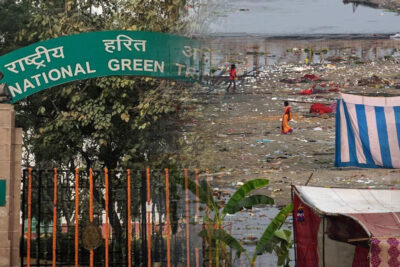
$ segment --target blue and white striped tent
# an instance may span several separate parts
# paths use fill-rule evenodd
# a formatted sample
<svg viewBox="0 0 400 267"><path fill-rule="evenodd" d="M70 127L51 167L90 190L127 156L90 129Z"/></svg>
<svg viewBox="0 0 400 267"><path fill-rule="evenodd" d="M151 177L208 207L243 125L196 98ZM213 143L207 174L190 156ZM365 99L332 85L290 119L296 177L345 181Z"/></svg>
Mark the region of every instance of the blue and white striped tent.
<svg viewBox="0 0 400 267"><path fill-rule="evenodd" d="M400 168L400 97L369 97L346 94L342 94L337 102L336 125L335 166L340 167L353 166L371 168L376 168L380 167L387 168Z"/></svg>

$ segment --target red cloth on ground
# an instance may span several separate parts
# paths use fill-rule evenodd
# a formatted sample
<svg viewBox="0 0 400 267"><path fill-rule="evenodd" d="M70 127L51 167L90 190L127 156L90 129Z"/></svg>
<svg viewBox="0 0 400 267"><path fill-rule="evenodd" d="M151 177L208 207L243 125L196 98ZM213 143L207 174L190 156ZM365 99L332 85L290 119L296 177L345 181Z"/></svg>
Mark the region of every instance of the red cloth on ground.
<svg viewBox="0 0 400 267"><path fill-rule="evenodd" d="M304 78L312 81L318 81L319 79L319 77L314 74L306 74L302 77Z"/></svg>
<svg viewBox="0 0 400 267"><path fill-rule="evenodd" d="M296 243L297 267L318 267L319 257L318 259L317 235L320 223L321 220L319 216L314 213L313 210L303 203L295 193L293 202L294 204L294 214L293 221L294 219L295 237ZM297 222L297 213L300 203L303 208L304 220L303 222Z"/></svg>
<svg viewBox="0 0 400 267"><path fill-rule="evenodd" d="M313 89L306 89L308 90L304 90L300 91L300 94L303 95L311 95L313 93Z"/></svg>
<svg viewBox="0 0 400 267"><path fill-rule="evenodd" d="M338 87L329 89L326 88L326 84L325 83L321 83L319 84L315 84L309 89L303 90L298 94L304 95L308 95L320 93L337 92L339 91Z"/></svg>
<svg viewBox="0 0 400 267"><path fill-rule="evenodd" d="M310 113L324 114L325 113L332 113L333 111L331 107L320 103L316 103L312 105L311 105L310 109Z"/></svg>

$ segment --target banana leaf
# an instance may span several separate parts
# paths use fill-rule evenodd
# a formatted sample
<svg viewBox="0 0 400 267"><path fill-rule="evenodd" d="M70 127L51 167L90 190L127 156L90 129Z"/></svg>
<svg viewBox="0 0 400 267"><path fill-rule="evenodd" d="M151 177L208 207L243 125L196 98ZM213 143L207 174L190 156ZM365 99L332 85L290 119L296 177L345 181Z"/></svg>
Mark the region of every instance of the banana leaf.
<svg viewBox="0 0 400 267"><path fill-rule="evenodd" d="M210 235L212 239L221 241L236 251L236 255L239 259L242 252L244 252L249 260L249 257L246 250L240 243L240 242L224 230L222 229L207 229L209 230L204 230L199 233L199 236L203 238L208 238Z"/></svg>
<svg viewBox="0 0 400 267"><path fill-rule="evenodd" d="M265 179L256 179L249 181L242 185L232 196L224 208L222 212L222 214L228 214L228 213L232 214L232 213L235 209L236 205L241 201L250 193L254 190L265 186L269 183L269 180Z"/></svg>
<svg viewBox="0 0 400 267"><path fill-rule="evenodd" d="M275 231L274 235L279 238L283 240L284 240L289 243L290 242L291 232L291 231L285 229L281 229L276 231Z"/></svg>
<svg viewBox="0 0 400 267"><path fill-rule="evenodd" d="M271 198L267 196L263 195L251 195L253 196L246 197L236 203L237 204L230 209L226 211L228 212L226 213L233 214L242 210L245 208L247 209L251 208L256 205L264 204L265 205L269 204L270 205L274 204L274 200Z"/></svg>
<svg viewBox="0 0 400 267"><path fill-rule="evenodd" d="M289 204L281 210L274 218L270 223L260 239L257 244L254 256L253 258L265 252L266 251L266 247L268 243L272 238L276 236L275 232L280 229L280 228L285 221L288 215L292 212L293 206L293 204ZM278 232L279 237L283 236Z"/></svg>

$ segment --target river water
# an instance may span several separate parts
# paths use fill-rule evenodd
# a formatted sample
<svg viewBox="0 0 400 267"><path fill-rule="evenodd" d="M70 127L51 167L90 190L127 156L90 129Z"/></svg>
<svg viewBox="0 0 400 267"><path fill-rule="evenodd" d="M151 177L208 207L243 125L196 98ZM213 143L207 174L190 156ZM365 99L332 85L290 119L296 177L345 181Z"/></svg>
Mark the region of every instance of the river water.
<svg viewBox="0 0 400 267"><path fill-rule="evenodd" d="M380 9L376 9L361 5L345 4L340 0L248 0L244 1L238 0L219 0L221 1L214 10L213 14L214 19L209 28L209 33L221 35L236 35L245 34L269 36L284 35L323 34L364 34L368 35L378 33L395 33L400 31L400 17L398 13Z"/></svg>

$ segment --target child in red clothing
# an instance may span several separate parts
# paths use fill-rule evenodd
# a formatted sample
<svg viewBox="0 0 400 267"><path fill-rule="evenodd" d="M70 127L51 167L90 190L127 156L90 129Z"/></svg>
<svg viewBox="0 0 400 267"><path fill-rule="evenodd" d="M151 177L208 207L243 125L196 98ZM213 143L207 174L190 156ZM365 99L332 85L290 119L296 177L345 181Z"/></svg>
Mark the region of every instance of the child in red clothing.
<svg viewBox="0 0 400 267"><path fill-rule="evenodd" d="M233 82L233 88L232 92L235 93L236 85L236 81L237 77L236 68L235 64L232 64L229 71L229 85L226 90L228 94L229 93L229 89L231 86Z"/></svg>

